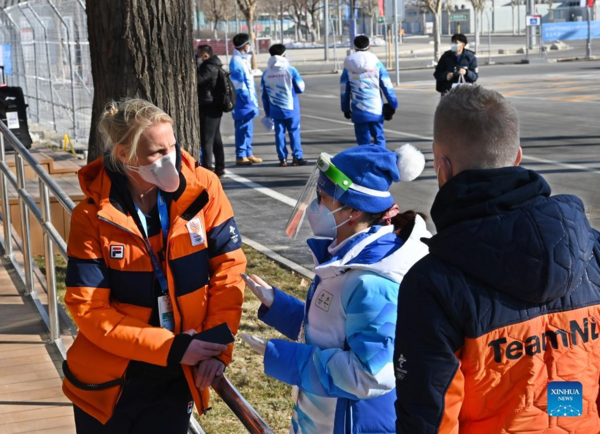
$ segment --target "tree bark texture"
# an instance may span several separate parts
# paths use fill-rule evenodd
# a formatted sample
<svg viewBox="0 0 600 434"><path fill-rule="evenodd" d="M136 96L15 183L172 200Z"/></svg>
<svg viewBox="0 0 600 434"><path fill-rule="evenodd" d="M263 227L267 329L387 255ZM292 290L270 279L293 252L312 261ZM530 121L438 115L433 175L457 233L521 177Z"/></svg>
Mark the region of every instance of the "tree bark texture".
<svg viewBox="0 0 600 434"><path fill-rule="evenodd" d="M175 133L181 145L195 157L199 157L199 122L195 64L193 52L193 11L192 2L188 0L86 0L94 91L88 162L103 154L102 143L97 133L97 124L107 102L126 98L144 98L159 107L175 119Z"/></svg>

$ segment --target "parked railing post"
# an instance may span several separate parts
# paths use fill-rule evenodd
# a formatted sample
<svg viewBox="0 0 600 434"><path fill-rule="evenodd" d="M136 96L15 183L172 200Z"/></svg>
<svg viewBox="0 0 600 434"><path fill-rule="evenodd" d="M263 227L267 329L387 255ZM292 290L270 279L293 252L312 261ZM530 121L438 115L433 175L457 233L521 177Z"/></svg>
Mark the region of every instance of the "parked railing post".
<svg viewBox="0 0 600 434"><path fill-rule="evenodd" d="M8 187L4 172L0 170L0 193L2 201L4 242L4 255L6 259L11 259L13 255L12 246L12 230L10 204L8 193ZM6 156L5 151L5 139L3 134L0 134L0 162L5 163Z"/></svg>
<svg viewBox="0 0 600 434"><path fill-rule="evenodd" d="M57 299L54 252L53 243L46 231L43 231L45 258L47 294L48 296L48 305L50 321L50 339L53 343L60 339L60 332ZM51 224L51 213L49 191L48 187L40 177L39 181L40 197L43 221L47 224Z"/></svg>
<svg viewBox="0 0 600 434"><path fill-rule="evenodd" d="M31 246L31 236L29 212L24 199L22 195L19 195L19 202L21 217L22 239L23 251L25 270L25 277L26 295L31 295L35 293L33 278ZM15 163L16 167L18 188L20 191L25 190L26 192L26 179L24 162L22 157L19 153L15 151Z"/></svg>

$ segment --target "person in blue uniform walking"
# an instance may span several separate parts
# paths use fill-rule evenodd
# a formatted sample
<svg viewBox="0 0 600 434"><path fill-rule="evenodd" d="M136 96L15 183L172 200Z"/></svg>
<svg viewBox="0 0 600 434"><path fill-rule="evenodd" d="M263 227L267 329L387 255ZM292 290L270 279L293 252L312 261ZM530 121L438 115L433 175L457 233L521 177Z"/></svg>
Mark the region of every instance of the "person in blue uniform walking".
<svg viewBox="0 0 600 434"><path fill-rule="evenodd" d="M316 238L307 240L315 261L315 276L305 302L269 285L257 276L243 276L248 287L262 303L257 315L264 323L275 328L291 340L273 339L267 342L255 336L242 335L242 339L253 349L263 355L265 374L293 386L294 408L290 432L306 434L361 433L395 433L393 354L398 292L404 275L410 267L429 251L421 239L430 237L424 218L412 211L400 213L389 190L393 182L412 180L420 174L425 164L424 156L412 146L406 145L394 152L380 146L354 146L332 157L322 153L299 198L286 229L288 236L295 237L305 216Z"/></svg>
<svg viewBox="0 0 600 434"><path fill-rule="evenodd" d="M259 113L259 109L253 75L248 64L248 58L252 51L250 38L248 34L243 33L235 35L232 42L235 48L230 64L230 78L236 90L236 101L235 106L232 112L235 128L235 133L236 165L250 165L254 163L262 163L262 159L254 156L252 147L253 133L253 120Z"/></svg>
<svg viewBox="0 0 600 434"><path fill-rule="evenodd" d="M345 59L343 72L340 80L341 94L341 109L347 119L351 119L354 124L356 138L358 145L370 144L372 137L375 145L386 146L383 124L384 120L390 120L398 107L398 103L391 80L387 71L376 55L370 52L370 42L367 36L362 35L355 38L354 45L356 52ZM382 95L388 100L385 104Z"/></svg>
<svg viewBox="0 0 600 434"><path fill-rule="evenodd" d="M303 157L300 134L300 109L298 95L304 92L305 84L298 71L289 62L285 55L286 47L282 44L275 44L268 49L271 56L268 63L268 68L261 79L262 98L265 115L273 120L277 153L281 167L286 167L288 154L286 143L286 130L289 135L293 159L292 166L302 166L308 163Z"/></svg>

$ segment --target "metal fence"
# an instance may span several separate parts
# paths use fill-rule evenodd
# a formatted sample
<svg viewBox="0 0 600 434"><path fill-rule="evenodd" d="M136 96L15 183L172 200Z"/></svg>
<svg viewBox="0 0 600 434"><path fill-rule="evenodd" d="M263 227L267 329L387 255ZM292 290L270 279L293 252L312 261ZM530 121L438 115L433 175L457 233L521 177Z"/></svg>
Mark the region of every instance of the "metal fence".
<svg viewBox="0 0 600 434"><path fill-rule="evenodd" d="M87 142L90 126L93 97L93 86L85 4L83 0L32 0L8 5L0 3L0 43L1 51L0 62L4 67L5 76L8 86L22 86L29 107L28 112L31 119L41 125L45 129L53 130L62 135L68 133L73 139Z"/></svg>

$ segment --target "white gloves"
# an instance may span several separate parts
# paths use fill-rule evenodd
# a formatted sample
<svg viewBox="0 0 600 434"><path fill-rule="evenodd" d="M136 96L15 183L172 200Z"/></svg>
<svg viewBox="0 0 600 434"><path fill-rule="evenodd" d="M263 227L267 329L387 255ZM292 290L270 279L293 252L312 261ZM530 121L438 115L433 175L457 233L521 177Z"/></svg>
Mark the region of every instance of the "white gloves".
<svg viewBox="0 0 600 434"><path fill-rule="evenodd" d="M257 337L249 335L245 333L241 333L241 337L244 342L251 347L251 349L259 354L264 356L266 349L267 341Z"/></svg>
<svg viewBox="0 0 600 434"><path fill-rule="evenodd" d="M274 299L274 291L272 287L259 277L255 275L251 277L243 273L241 275L245 282L247 286L253 293L265 306L269 308L272 306Z"/></svg>

